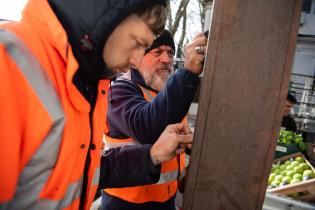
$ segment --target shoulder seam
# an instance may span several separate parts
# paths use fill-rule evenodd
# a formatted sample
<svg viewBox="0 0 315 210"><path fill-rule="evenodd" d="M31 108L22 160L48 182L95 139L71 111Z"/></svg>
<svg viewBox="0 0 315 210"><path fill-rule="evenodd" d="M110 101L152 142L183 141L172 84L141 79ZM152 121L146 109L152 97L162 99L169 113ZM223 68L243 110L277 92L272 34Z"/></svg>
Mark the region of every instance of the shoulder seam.
<svg viewBox="0 0 315 210"><path fill-rule="evenodd" d="M121 85L121 86L125 85L130 84L138 89L139 93L140 91L143 96L144 94L140 86L132 81L131 80L119 79L121 80L117 80L111 85L112 87Z"/></svg>

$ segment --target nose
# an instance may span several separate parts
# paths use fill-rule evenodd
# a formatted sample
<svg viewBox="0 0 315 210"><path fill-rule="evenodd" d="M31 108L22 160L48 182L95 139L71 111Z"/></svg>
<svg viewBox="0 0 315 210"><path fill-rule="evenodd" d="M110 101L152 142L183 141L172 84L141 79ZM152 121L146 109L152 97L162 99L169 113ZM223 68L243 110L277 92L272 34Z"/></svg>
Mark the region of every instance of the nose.
<svg viewBox="0 0 315 210"><path fill-rule="evenodd" d="M170 55L166 52L168 51L163 51L161 54L159 59L162 63L169 64L172 62L172 57L170 57Z"/></svg>
<svg viewBox="0 0 315 210"><path fill-rule="evenodd" d="M144 48L142 49L138 49L133 51L129 58L129 65L133 66L131 67L139 68L143 57L144 55L145 50Z"/></svg>

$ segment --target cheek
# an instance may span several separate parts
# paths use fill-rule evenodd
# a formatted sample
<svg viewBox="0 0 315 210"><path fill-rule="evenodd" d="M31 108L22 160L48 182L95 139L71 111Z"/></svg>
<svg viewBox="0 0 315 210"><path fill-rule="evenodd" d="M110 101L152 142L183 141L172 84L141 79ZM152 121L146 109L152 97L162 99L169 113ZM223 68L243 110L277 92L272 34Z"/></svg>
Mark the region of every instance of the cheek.
<svg viewBox="0 0 315 210"><path fill-rule="evenodd" d="M121 44L117 44L110 50L111 58L115 60L125 60L129 55L129 50L126 48L120 43Z"/></svg>
<svg viewBox="0 0 315 210"><path fill-rule="evenodd" d="M159 58L153 57L155 56L151 56L147 59L148 65L149 66L152 68L157 68L160 63Z"/></svg>
<svg viewBox="0 0 315 210"><path fill-rule="evenodd" d="M148 69L148 70L152 71L152 70L154 66L154 62L153 64L152 60L148 60L147 62L146 60L146 66Z"/></svg>
<svg viewBox="0 0 315 210"><path fill-rule="evenodd" d="M105 45L103 52L103 58L106 64L110 67L111 67L113 60L115 53L116 55L115 50L115 48L113 46L113 40L111 39L109 39Z"/></svg>

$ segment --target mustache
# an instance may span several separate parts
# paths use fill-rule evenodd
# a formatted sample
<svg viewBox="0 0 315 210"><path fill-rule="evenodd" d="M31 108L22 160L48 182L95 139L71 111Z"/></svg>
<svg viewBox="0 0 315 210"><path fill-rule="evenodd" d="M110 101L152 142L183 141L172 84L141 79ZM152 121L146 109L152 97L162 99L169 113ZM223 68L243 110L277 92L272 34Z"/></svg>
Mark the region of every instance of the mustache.
<svg viewBox="0 0 315 210"><path fill-rule="evenodd" d="M166 64L164 65L160 65L158 69L159 70L168 70L170 73L172 70L172 69L171 65Z"/></svg>

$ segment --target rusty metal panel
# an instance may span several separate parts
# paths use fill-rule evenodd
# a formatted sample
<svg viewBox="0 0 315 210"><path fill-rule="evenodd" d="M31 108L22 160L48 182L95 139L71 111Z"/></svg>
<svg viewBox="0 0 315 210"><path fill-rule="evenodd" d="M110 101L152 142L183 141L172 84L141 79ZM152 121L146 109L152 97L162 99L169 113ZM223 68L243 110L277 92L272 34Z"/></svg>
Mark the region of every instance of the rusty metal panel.
<svg viewBox="0 0 315 210"><path fill-rule="evenodd" d="M208 53L205 64L205 72L201 88L199 108L198 112L190 167L184 195L184 210L199 210L208 209L219 210L223 209L230 210L248 210L261 209L267 186L267 178L270 171L275 149L277 135L280 127L295 48L301 8L301 0L215 0L213 14L208 45Z"/></svg>

